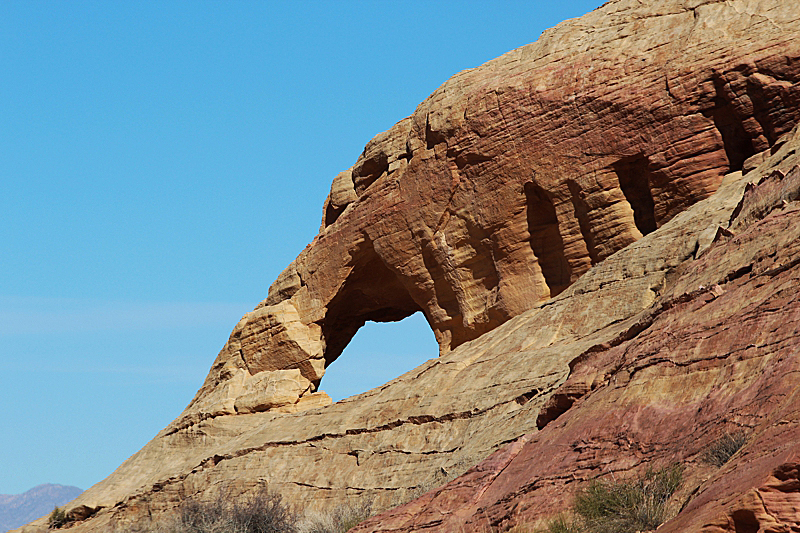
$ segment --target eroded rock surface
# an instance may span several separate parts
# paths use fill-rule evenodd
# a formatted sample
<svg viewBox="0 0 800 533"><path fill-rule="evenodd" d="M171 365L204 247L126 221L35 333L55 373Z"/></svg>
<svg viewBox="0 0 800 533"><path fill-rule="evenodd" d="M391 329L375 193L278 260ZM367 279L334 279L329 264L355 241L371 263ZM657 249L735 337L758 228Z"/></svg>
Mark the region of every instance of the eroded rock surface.
<svg viewBox="0 0 800 533"><path fill-rule="evenodd" d="M544 33L537 42L453 77L405 119L370 142L352 168L334 178L319 234L271 286L267 298L237 324L200 390L184 413L112 474L71 504L74 531L97 531L172 509L188 496L211 497L223 490L234 497L265 481L295 503L322 506L357 497L374 497L378 505L394 504L459 473L510 442L487 463L441 492L363 528L408 530L415 523L447 529L473 523L479 508L499 525L544 515L564 507L571 489L596 472L625 471L667 455L675 427L647 428L643 421L668 411L691 426L690 411L702 404L709 414L687 429L688 458L716 429L735 424L755 428L766 423L766 405L746 409L724 396L755 383L746 376L769 367L759 343L746 362L719 366L725 342L744 342L754 326L716 344L719 355L707 362L697 348L697 323L711 330L759 312L776 319L762 327L778 327L778 319L742 296L752 288L732 289L751 278L726 278L731 257L719 250L750 232L729 225L750 178L779 167L788 175L796 142L786 135L800 119L800 6L776 0L667 0L654 4L619 0ZM318 387L325 371L365 321L396 321L422 311L439 341L441 356L375 390L334 404ZM575 407L590 404L607 431L581 445L586 424ZM674 357L632 346L669 344L654 333L672 326L679 332ZM759 209L749 208L755 229L792 211L784 206L760 220ZM685 391L716 387L722 391L711 404ZM791 307L792 301L777 301L766 282L763 300ZM717 369L704 375L686 371L706 366ZM649 374L661 389L647 388Z"/></svg>
<svg viewBox="0 0 800 533"><path fill-rule="evenodd" d="M539 41L453 77L418 107L414 114L371 141L352 168L336 176L324 205L321 232L271 287L269 295L221 353L197 402L230 379L232 369L246 367L249 373L296 367L315 386L364 321L393 321L423 311L444 354L563 291L593 265L658 228L688 206L713 193L725 173L751 169L798 119L797 57L798 9L776 1L671 1L652 6L630 1L611 2L593 13L545 32ZM196 403L187 415L225 412Z"/></svg>
<svg viewBox="0 0 800 533"><path fill-rule="evenodd" d="M568 509L576 492L597 476L622 480L635 472L676 463L685 466L685 482L674 504L681 512L659 529L666 532L791 532L800 527L800 362L796 340L800 327L800 181L800 134L792 133L786 146L750 175L763 178L745 187L740 176L733 174L714 197L689 209L661 230L611 258L616 261L635 253L635 247L658 239L682 218L724 201L732 195L743 197L712 241L700 238L697 254L674 270L657 298L647 309L602 332L604 339L570 361L570 375L550 397L539 414L539 432L527 434L449 484L362 524L356 531L476 531L492 527L503 530L517 524L545 526L547 520ZM747 434L746 445L721 468L703 463L704 454L722 434Z"/></svg>

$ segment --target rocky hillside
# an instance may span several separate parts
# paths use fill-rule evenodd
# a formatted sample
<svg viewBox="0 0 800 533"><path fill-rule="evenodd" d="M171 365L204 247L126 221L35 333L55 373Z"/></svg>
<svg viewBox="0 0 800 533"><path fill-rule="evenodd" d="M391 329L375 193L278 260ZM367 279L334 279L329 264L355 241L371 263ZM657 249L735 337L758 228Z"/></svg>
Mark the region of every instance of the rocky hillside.
<svg viewBox="0 0 800 533"><path fill-rule="evenodd" d="M647 271L652 250L674 245L688 254L681 263L669 269L653 302L642 311L587 335L583 351L572 353L568 377L550 396L537 415L537 430L522 437L449 484L362 524L356 531L478 531L490 527L509 528L516 524L538 525L571 506L575 495L593 479L627 479L636 472L677 464L684 468L684 483L673 504L683 510L658 532L792 532L800 525L800 365L797 343L800 321L800 127L795 129L764 165L742 178L739 172L729 175L715 195L682 213L656 232L613 256L576 283L570 291L582 291L587 281L627 269ZM708 453L722 437L743 436L744 446L723 465L708 461ZM498 328L491 336L508 336L535 315L549 314L544 308L531 311ZM626 300L638 297L643 288L632 284L614 283L615 298ZM689 228L724 213L729 220L711 223L697 234ZM589 313L598 308L588 303Z"/></svg>
<svg viewBox="0 0 800 533"><path fill-rule="evenodd" d="M667 461L693 465L684 484L685 508L671 524L675 531L755 531L766 522L782 528L797 514L797 363L792 343L797 331L796 131L800 110L800 5L776 0L667 0L656 3L616 0L581 18L561 23L533 43L450 79L405 119L370 142L352 168L336 176L324 205L321 232L271 286L266 299L238 323L186 411L107 478L70 504L70 531L96 531L174 509L184 498L246 493L264 481L294 502L317 508L367 496L383 507L404 501L494 455L450 484L360 526L363 531L454 530L539 522L569 506L572 494L594 477L632 473ZM440 356L381 387L335 404L318 388L325 371L365 321L392 321L422 311L440 343ZM698 457L713 439L733 429L744 429L750 440L738 458L717 471L699 465ZM768 180L752 190L745 183L767 176Z"/></svg>
<svg viewBox="0 0 800 533"><path fill-rule="evenodd" d="M41 484L21 494L7 495L0 495L0 532L4 532L22 525L45 514L50 513L55 507L63 505L78 496L83 491L77 487L52 484Z"/></svg>

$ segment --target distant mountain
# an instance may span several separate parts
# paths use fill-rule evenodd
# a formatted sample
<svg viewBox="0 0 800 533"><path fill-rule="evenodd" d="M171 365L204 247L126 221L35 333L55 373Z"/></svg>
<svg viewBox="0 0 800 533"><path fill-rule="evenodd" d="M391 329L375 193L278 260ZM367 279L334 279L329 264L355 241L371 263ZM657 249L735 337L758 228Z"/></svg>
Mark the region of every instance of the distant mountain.
<svg viewBox="0 0 800 533"><path fill-rule="evenodd" d="M83 492L80 488L55 484L41 484L21 494L11 495L0 495L0 532L5 532L28 523L33 520L49 513L57 506L61 506L75 498Z"/></svg>

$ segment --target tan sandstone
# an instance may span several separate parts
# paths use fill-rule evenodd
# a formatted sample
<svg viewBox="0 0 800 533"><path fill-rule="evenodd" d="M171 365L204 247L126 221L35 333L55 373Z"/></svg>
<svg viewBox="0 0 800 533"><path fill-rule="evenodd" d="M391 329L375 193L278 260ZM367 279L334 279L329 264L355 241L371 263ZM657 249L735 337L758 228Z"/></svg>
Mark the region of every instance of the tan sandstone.
<svg viewBox="0 0 800 533"><path fill-rule="evenodd" d="M523 436L453 482L399 508L391 510L362 524L357 531L478 531L490 528L506 529L515 524L544 527L551 518L570 507L574 494L594 478L623 479L635 472L676 463L685 466L685 483L672 505L681 512L658 530L662 532L792 532L800 525L800 389L797 378L800 368L797 334L800 329L800 161L800 135L796 130L785 147L750 174L760 184L742 189L746 182L737 174L731 175L715 196L690 208L658 231L608 260L625 258L680 220L724 203L734 218L720 227L738 229L710 242L701 242L697 252L668 276L658 298L646 310L601 333L602 340L570 360L570 376L550 397L538 417L540 431ZM720 469L703 463L703 453L722 435L742 431L748 436L744 448ZM575 283L576 288L595 271Z"/></svg>
<svg viewBox="0 0 800 533"><path fill-rule="evenodd" d="M702 375L675 370L669 379L649 368L695 366L697 338L687 340L676 361L635 367L642 356L624 350L642 334L637 323L653 319L642 331L669 330L673 313L683 329L694 323L691 306L714 308L719 324L741 319L748 299L727 297L730 280L720 274L729 255L714 251L739 237L730 223L748 178L778 166L789 173L795 144L786 135L800 119L800 5L776 0L667 0L653 4L618 0L545 32L538 41L453 77L419 106L413 115L371 141L352 168L336 176L325 204L321 231L271 286L268 297L238 323L199 391L182 415L112 474L69 505L74 531L94 531L172 509L187 497L212 497L223 489L235 497L263 481L295 502L321 507L359 496L387 506L455 475L500 448L487 465L507 464L507 471L544 472L525 508L510 508L521 481L456 480L433 505L430 494L414 505L421 524L445 529L475 523L478 501L497 525L548 515L567 505L566 479L584 480L596 472L627 471L670 454L660 448L671 438L655 430L643 433L650 450L624 436L602 434L602 444L579 445L586 423L574 406L594 402L593 419L613 428L635 427L660 411L644 407L681 392L681 417L724 378L744 387L755 386L745 376L769 367L759 351L750 362ZM318 389L324 374L364 322L398 320L421 311L436 335L441 356L376 389L334 404ZM729 414L722 398L711 405L705 433L692 427L685 438L698 446L716 430L730 424L767 425L768 408ZM409 517L401 514L364 525L377 530L409 530ZM768 492L781 481L755 482L759 470L740 485ZM609 373L608 360L619 361L625 373ZM656 389L645 387L648 371L658 378ZM562 457L541 450L576 450ZM532 446L546 439L555 449ZM740 307L722 305L729 298Z"/></svg>

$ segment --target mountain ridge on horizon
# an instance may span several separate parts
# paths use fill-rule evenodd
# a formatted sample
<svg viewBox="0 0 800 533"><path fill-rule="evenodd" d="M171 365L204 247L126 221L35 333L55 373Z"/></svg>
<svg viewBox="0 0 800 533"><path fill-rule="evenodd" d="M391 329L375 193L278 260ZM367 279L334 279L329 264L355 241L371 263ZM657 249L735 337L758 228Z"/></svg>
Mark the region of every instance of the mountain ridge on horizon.
<svg viewBox="0 0 800 533"><path fill-rule="evenodd" d="M50 512L54 508L65 504L83 493L83 489L74 486L46 483L33 487L22 493L16 494L0 494L0 533L4 533L10 530L25 524Z"/></svg>

